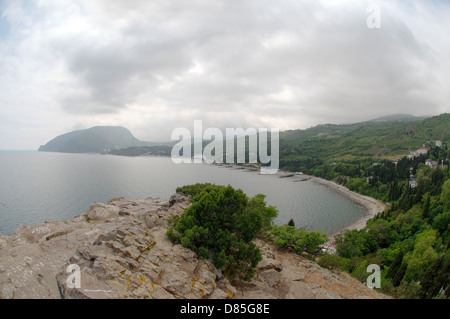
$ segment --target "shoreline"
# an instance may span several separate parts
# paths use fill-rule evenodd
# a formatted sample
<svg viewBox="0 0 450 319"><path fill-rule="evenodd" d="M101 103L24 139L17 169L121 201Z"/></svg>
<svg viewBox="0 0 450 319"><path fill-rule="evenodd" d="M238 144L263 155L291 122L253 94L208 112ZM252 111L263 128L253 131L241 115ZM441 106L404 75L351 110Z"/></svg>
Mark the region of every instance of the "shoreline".
<svg viewBox="0 0 450 319"><path fill-rule="evenodd" d="M298 175L294 172L280 170L275 175L281 178L288 178L292 177L294 178L293 182L311 182L327 188L333 192L351 201L362 208L366 214L349 225L341 229L334 232L333 234L329 235L330 240L326 245L328 250L335 250L335 236L345 230L360 230L366 227L366 222L386 209L386 204L380 200L350 190L346 187L329 180L328 180L311 175L304 174ZM251 167L239 166L235 164L228 164L228 168L241 169L248 169ZM295 179L295 177L301 177L301 179ZM255 170L254 168L250 170Z"/></svg>
<svg viewBox="0 0 450 319"><path fill-rule="evenodd" d="M336 251L335 240L335 236L346 230L360 230L366 227L366 222L386 209L386 204L380 200L364 195L358 193L350 190L346 187L338 184L332 181L326 180L318 177L307 175L309 181L327 188L336 193L344 197L363 208L365 212L364 216L351 224L336 232L329 236L329 241L325 245L325 250L333 253Z"/></svg>
<svg viewBox="0 0 450 319"><path fill-rule="evenodd" d="M310 178L308 180L314 183L325 187L350 200L364 209L365 215L361 218L339 231L333 234L332 237L344 230L359 230L363 229L366 225L367 221L386 209L386 204L380 200L364 195L358 193L350 190L346 187L338 184L334 182L313 176L309 176Z"/></svg>
<svg viewBox="0 0 450 319"><path fill-rule="evenodd" d="M321 186L325 187L343 197L362 207L365 213L364 216L355 221L349 225L341 229L330 235L330 242L334 240L334 236L345 230L360 230L366 227L367 221L386 209L386 204L380 200L350 190L346 187L329 180L306 174L298 175L294 172L286 171L278 171L275 175L280 178L301 177L301 179L294 179L293 182L311 182ZM253 167L236 165L237 164L223 164L218 166L226 165L228 168L253 170L257 171L260 170Z"/></svg>

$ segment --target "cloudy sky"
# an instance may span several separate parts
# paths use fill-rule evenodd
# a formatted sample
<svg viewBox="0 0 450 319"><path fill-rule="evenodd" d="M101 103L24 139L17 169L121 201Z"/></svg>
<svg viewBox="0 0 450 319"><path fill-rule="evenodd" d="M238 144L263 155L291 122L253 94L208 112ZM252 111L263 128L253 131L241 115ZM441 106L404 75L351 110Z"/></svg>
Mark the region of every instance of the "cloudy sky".
<svg viewBox="0 0 450 319"><path fill-rule="evenodd" d="M345 123L362 121L390 114L435 115L450 111L450 1L366 0L152 0L94 0L0 0L0 149L35 149L57 135L73 130L100 125L118 125L128 127L138 139L149 141L170 140L171 131L179 126L191 129L194 120L203 120L204 127L304 129L321 123Z"/></svg>

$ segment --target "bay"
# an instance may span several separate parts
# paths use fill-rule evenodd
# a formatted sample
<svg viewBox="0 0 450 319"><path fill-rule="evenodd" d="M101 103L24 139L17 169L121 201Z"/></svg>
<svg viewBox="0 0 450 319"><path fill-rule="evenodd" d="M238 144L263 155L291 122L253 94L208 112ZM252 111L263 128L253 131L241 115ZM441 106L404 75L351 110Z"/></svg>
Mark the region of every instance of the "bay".
<svg viewBox="0 0 450 319"><path fill-rule="evenodd" d="M277 207L279 215L275 221L276 224L285 224L292 218L297 226L309 230L316 230L331 234L344 228L363 216L364 212L360 206L322 186L307 181L294 183L295 177L283 178L273 175L261 175L257 173L205 164L174 164L170 158L162 157L125 157L96 154L83 154L51 153L32 151L0 151L0 234L9 235L21 224L32 225L40 224L47 220L67 220L87 211L92 202L106 202L115 197L141 198L158 197L167 199L175 193L176 187L201 182L206 182L222 185L229 185L241 189L250 197L260 193L265 194L267 203Z"/></svg>

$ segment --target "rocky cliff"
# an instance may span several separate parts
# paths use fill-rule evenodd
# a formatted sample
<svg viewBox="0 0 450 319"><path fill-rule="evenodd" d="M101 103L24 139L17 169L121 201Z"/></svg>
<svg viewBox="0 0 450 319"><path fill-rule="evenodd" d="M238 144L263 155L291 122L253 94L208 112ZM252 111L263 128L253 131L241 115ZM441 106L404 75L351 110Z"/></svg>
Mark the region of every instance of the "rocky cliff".
<svg viewBox="0 0 450 319"><path fill-rule="evenodd" d="M200 258L190 250L168 240L166 234L169 217L182 214L189 205L189 199L176 193L170 200L156 199L113 199L108 204L94 203L87 212L68 221L49 221L37 226L21 226L9 236L0 236L0 298L181 298L284 298L308 299L313 298L388 298L372 290L346 274L332 272L300 256L279 250L270 244L262 241L255 242L260 247L263 259L258 266L256 275L251 281L232 285L210 261ZM69 279L73 276L68 265L76 265L80 271L80 286L71 288Z"/></svg>

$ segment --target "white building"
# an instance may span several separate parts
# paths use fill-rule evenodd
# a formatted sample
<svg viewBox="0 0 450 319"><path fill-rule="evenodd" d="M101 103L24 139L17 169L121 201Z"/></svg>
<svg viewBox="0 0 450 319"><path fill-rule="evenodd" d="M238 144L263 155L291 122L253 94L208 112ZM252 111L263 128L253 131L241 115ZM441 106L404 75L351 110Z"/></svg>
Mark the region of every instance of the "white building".
<svg viewBox="0 0 450 319"><path fill-rule="evenodd" d="M426 148L420 148L413 152L410 152L410 155L408 155L408 158L414 158L415 156L419 156L425 154L427 154L429 150Z"/></svg>

